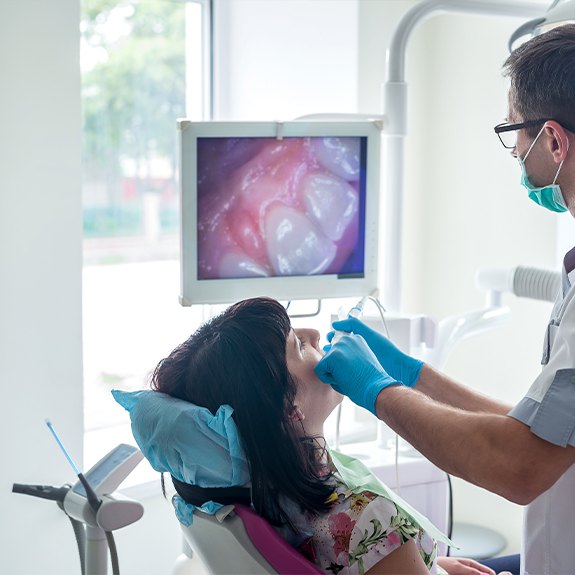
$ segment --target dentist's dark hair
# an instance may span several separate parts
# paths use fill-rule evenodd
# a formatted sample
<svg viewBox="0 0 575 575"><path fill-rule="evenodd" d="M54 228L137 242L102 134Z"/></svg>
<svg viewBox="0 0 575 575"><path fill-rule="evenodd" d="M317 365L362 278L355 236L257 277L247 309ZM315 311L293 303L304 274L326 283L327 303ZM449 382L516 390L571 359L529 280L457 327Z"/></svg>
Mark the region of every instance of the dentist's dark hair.
<svg viewBox="0 0 575 575"><path fill-rule="evenodd" d="M296 530L284 508L287 499L298 504L302 510L319 513L328 509L326 499L333 491L331 477L322 473L318 460L317 446L311 438L302 438L296 434L290 414L294 404L296 385L288 370L286 356L286 343L291 327L287 312L279 302L268 298L254 298L237 303L202 326L158 364L152 376L151 383L153 389L207 408L214 414L223 403L233 407L233 415L248 462L252 486L251 491L252 502L256 511L274 525L288 525Z"/></svg>
<svg viewBox="0 0 575 575"><path fill-rule="evenodd" d="M510 78L510 97L514 108L521 116L523 121L534 120L542 118L564 122L570 127L575 127L575 24L569 24L554 28L529 40L514 50L503 65L504 75ZM537 126L527 129L530 136L535 137L542 126Z"/></svg>

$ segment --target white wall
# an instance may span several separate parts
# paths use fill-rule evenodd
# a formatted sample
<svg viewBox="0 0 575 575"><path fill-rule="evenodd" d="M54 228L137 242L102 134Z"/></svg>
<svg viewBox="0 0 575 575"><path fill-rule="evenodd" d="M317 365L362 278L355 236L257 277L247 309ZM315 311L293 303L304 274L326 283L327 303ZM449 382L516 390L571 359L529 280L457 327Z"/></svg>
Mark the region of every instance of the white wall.
<svg viewBox="0 0 575 575"><path fill-rule="evenodd" d="M0 93L0 342L0 380L3 392L0 431L1 474L0 505L2 517L0 524L0 560L3 572L18 575L44 572L73 573L75 568L74 541L68 521L54 503L11 494L12 482L62 485L70 476L69 469L43 421L49 416L76 460L82 461L81 269L80 120L78 49L78 2L73 0L56 0L50 3L27 0L9 0L0 3L0 22L2 86Z"/></svg>
<svg viewBox="0 0 575 575"><path fill-rule="evenodd" d="M507 55L507 38L523 20L502 17L442 15L428 20L416 29L408 46L407 67L409 99L404 227L404 268L403 299L405 311L429 314L437 319L482 306L484 295L474 287L474 274L479 267L527 265L555 268L558 263L556 256L557 217L531 203L519 183L520 173L517 164L501 146L491 128L505 117L507 81L501 77L500 67ZM504 301L512 308L512 320L504 329L465 341L455 349L446 366L448 374L476 389L511 403L519 400L538 372L543 334L551 304L521 300L508 295ZM361 3L360 62L364 63L360 72L361 113L372 110L378 105L380 84L384 79L384 53L393 23L413 2L373 2L366 0ZM507 552L519 551L521 508L460 480L454 480L455 519L491 527L503 533L509 541Z"/></svg>
<svg viewBox="0 0 575 575"><path fill-rule="evenodd" d="M215 0L214 12L216 42L215 97L214 120L290 120L302 115L324 112L355 112L357 107L358 27L358 0L242 0Z"/></svg>
<svg viewBox="0 0 575 575"><path fill-rule="evenodd" d="M0 572L12 575L71 574L80 572L76 545L70 523L55 503L11 493L12 482L61 485L73 480L72 472L43 421L49 417L78 466L83 464L82 344L81 301L82 246L80 73L79 68L79 0L4 0L0 4L0 66L1 74L0 105L0 160L0 383L2 390L2 416L0 426L1 475L0 480ZM146 516L137 524L117 533L122 573L169 573L180 548L179 530L167 503L158 496L146 503Z"/></svg>

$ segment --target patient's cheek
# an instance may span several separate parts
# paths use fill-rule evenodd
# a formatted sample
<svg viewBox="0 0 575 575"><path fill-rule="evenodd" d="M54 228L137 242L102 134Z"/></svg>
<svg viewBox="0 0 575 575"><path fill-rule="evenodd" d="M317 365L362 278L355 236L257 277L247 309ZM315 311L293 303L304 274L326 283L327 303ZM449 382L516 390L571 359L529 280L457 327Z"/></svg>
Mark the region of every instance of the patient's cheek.
<svg viewBox="0 0 575 575"><path fill-rule="evenodd" d="M286 275L301 275L339 272L355 248L358 234L360 161L358 140L351 138L309 139L261 140L210 140L208 148L203 151L204 165L198 188L198 209L199 231L198 237L199 277L204 278Z"/></svg>

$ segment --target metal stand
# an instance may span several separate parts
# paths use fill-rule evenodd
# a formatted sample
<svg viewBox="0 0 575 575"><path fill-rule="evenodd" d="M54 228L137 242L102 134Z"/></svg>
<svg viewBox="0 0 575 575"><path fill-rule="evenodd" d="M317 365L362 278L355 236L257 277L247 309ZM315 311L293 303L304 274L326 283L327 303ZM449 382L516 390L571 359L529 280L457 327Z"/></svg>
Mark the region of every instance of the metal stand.
<svg viewBox="0 0 575 575"><path fill-rule="evenodd" d="M120 444L91 468L75 485L65 485L60 487L36 485L13 484L13 492L56 501L58 505L71 520L77 540L82 575L107 575L108 559L109 550L114 575L119 574L118 561L112 532L139 520L143 514L143 507L140 503L113 492L143 458L142 453L133 446Z"/></svg>

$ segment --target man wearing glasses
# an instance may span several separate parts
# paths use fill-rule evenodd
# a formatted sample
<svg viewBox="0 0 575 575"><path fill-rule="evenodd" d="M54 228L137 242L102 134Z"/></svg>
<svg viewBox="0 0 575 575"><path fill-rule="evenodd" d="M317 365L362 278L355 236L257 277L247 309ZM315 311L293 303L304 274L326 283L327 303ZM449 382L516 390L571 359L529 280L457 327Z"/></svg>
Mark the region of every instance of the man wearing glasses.
<svg viewBox="0 0 575 575"><path fill-rule="evenodd" d="M334 328L354 334L340 339L321 360L315 370L320 378L384 421L430 460L446 471L527 507L525 511L521 571L525 575L575 575L575 363L575 248L565 255L562 288L546 331L542 370L522 400L514 408L477 393L397 349L391 342L355 318L334 323ZM513 52L503 67L510 80L508 122L496 126L495 131L503 144L520 163L522 184L527 188L529 197L543 207L556 212L569 211L575 218L575 25L565 25L534 38Z"/></svg>

